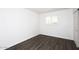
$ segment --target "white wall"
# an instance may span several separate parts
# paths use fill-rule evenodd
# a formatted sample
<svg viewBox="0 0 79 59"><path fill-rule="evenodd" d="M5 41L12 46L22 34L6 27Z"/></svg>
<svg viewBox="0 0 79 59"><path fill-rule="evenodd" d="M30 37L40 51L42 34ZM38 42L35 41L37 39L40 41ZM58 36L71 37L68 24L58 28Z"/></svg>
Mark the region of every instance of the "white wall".
<svg viewBox="0 0 79 59"><path fill-rule="evenodd" d="M1 8L0 11L0 48L6 48L14 45L22 41L27 40L27 39L32 37L38 35L39 31L39 26L38 22L39 24L38 18L39 18L37 14L30 11L26 9L18 8Z"/></svg>
<svg viewBox="0 0 79 59"><path fill-rule="evenodd" d="M40 34L45 34L46 35L58 37L63 38L69 39L73 40L73 9L64 9L66 10L62 10L48 13L40 14ZM45 21L45 17L48 16L58 16L58 23L56 24L46 24Z"/></svg>
<svg viewBox="0 0 79 59"><path fill-rule="evenodd" d="M79 10L78 12L76 7L73 11L74 11L74 40L76 44L77 47L79 47Z"/></svg>

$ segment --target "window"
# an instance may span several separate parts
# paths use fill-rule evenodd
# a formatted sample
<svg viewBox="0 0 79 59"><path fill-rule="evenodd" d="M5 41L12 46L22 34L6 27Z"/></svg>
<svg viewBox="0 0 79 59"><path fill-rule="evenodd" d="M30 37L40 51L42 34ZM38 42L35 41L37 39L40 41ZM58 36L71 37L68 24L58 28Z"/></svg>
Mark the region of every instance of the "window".
<svg viewBox="0 0 79 59"><path fill-rule="evenodd" d="M47 16L45 20L46 20L46 24L56 24L58 21L58 17L56 16Z"/></svg>
<svg viewBox="0 0 79 59"><path fill-rule="evenodd" d="M48 16L46 18L46 24L51 24L52 20L51 22L51 18L52 17Z"/></svg>

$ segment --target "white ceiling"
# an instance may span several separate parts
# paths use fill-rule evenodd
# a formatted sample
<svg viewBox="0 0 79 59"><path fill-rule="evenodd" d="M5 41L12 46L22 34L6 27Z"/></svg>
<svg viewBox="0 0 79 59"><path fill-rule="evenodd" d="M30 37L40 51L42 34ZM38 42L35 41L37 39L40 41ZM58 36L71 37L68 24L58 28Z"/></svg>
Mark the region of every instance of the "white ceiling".
<svg viewBox="0 0 79 59"><path fill-rule="evenodd" d="M61 10L64 9L69 9L67 8L28 8L29 10L39 13L44 13L48 12Z"/></svg>

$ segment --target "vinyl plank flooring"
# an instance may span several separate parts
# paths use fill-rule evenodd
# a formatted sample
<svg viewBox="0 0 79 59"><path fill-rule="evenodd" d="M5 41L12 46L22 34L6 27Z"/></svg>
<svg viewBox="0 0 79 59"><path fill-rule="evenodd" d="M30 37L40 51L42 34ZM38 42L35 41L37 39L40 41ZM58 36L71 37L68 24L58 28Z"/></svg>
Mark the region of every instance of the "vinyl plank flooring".
<svg viewBox="0 0 79 59"><path fill-rule="evenodd" d="M11 49L16 50L76 50L77 49L75 44L73 40L64 39L62 38L53 37L44 35L39 35L37 36L32 38L18 44L7 49L5 50L13 50Z"/></svg>

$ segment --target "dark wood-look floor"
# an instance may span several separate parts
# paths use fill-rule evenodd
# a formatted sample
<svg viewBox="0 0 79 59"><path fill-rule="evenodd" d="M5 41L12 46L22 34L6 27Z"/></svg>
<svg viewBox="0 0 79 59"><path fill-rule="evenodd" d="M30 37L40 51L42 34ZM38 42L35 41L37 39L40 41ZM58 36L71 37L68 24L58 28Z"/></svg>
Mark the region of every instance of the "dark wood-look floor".
<svg viewBox="0 0 79 59"><path fill-rule="evenodd" d="M76 46L74 42L74 41L60 38L53 37L44 35L39 35L37 36L32 38L25 41L14 46L7 49L5 50L76 50Z"/></svg>

